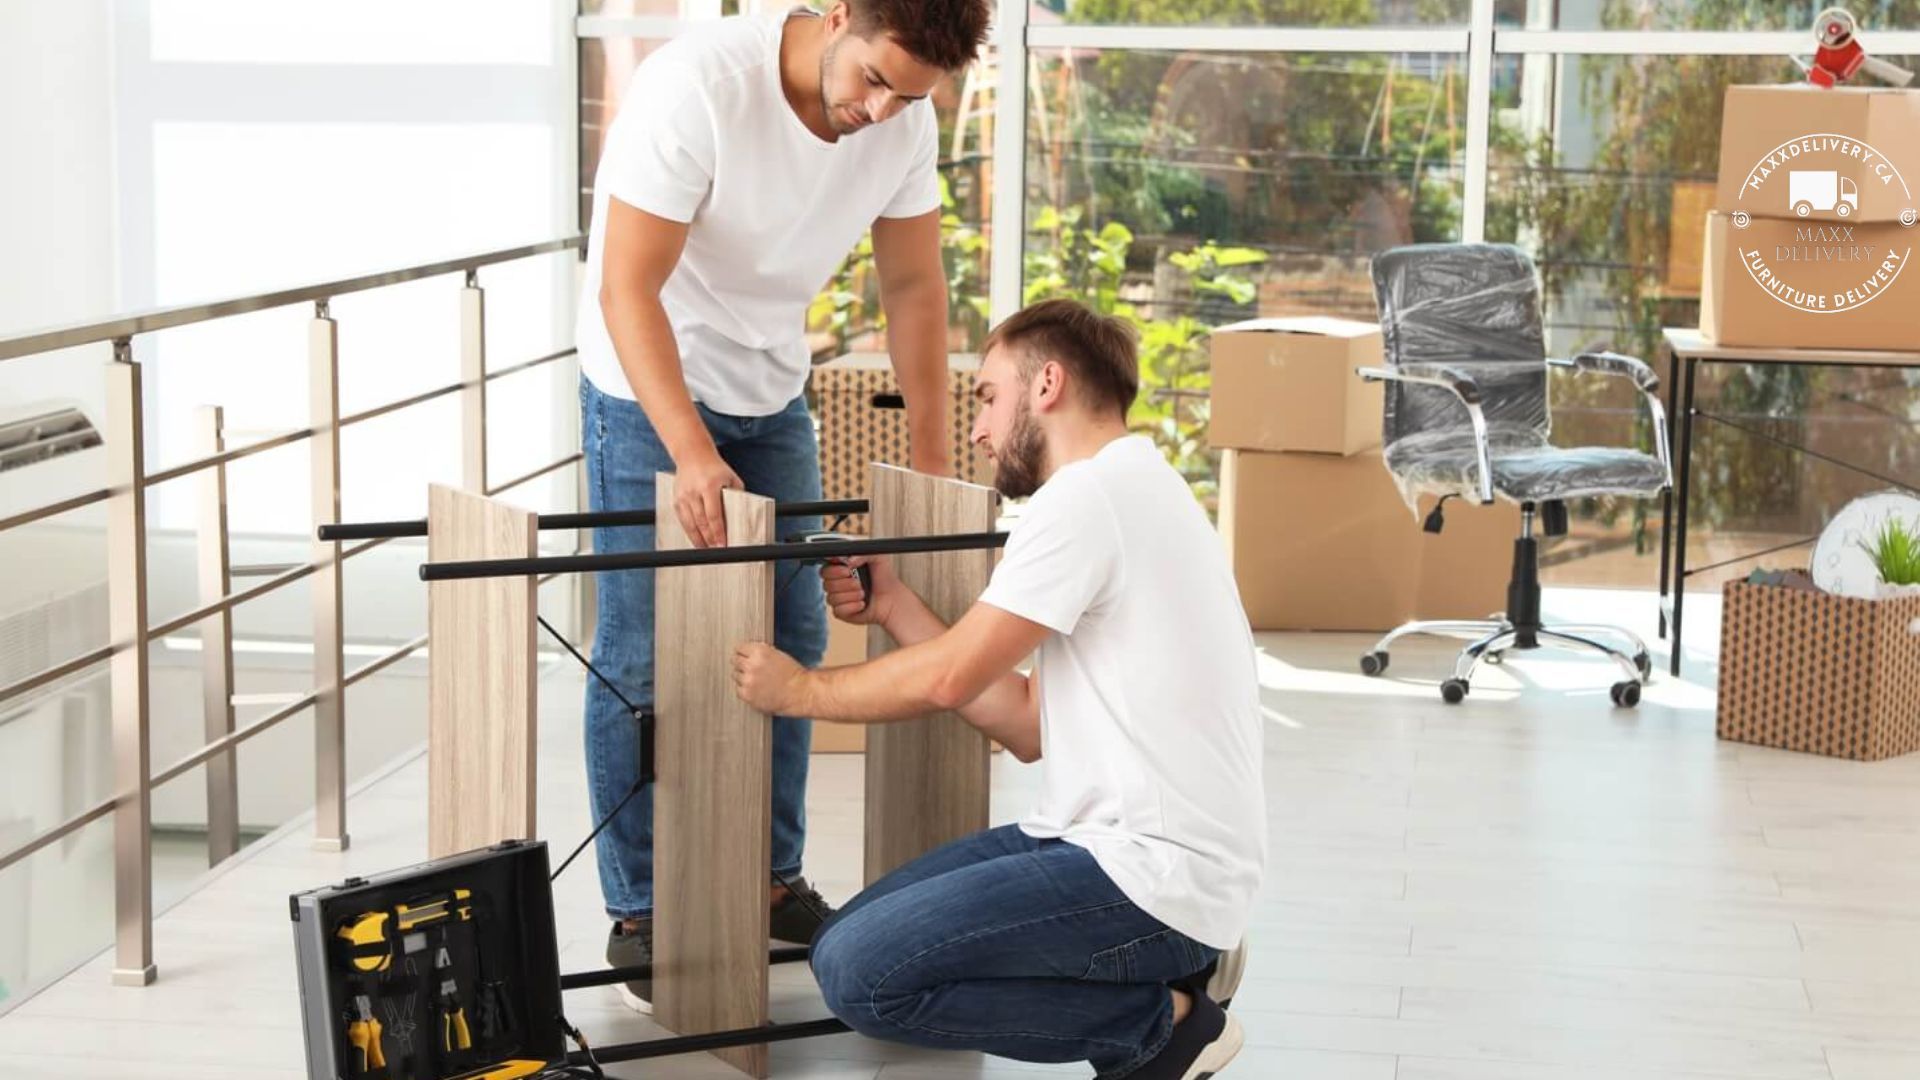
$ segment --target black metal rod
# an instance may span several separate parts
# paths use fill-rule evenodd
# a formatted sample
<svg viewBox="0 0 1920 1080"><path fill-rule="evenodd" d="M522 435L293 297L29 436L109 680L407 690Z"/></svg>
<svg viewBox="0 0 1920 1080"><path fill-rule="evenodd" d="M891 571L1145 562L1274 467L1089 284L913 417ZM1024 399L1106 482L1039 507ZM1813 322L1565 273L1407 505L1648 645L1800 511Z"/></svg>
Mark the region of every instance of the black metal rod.
<svg viewBox="0 0 1920 1080"><path fill-rule="evenodd" d="M1725 415L1702 410L1695 410L1698 416L1745 433L1784 449L1802 454L1846 470L1901 489L1911 493L1920 493L1920 489L1909 483L1880 473L1742 423L1730 419Z"/></svg>
<svg viewBox="0 0 1920 1080"><path fill-rule="evenodd" d="M374 522L322 524L317 531L317 539L323 542L352 540L421 537L427 536L427 522L423 519ZM612 511L545 514L537 516L537 528L546 530L653 525L656 521L656 510L622 510ZM863 514L869 511L868 500L830 500L776 504L775 513L778 517L807 516L831 516Z"/></svg>
<svg viewBox="0 0 1920 1080"><path fill-rule="evenodd" d="M1727 567L1734 564L1768 556L1783 551L1816 543L1820 537L1813 536L1718 562L1702 567L1689 567L1686 572L1689 578Z"/></svg>
<svg viewBox="0 0 1920 1080"><path fill-rule="evenodd" d="M601 986L651 977L651 964L602 969L562 975L560 983L563 991ZM769 949L769 964L798 962L808 960L811 950L805 946L790 946Z"/></svg>
<svg viewBox="0 0 1920 1080"><path fill-rule="evenodd" d="M841 1020L827 1019L790 1023L770 1024L760 1027L608 1045L592 1049L592 1059L603 1064L721 1049L738 1046L763 1044L844 1033L850 1030ZM568 1056L569 1064L586 1065L589 1059L585 1052L575 1051Z"/></svg>
<svg viewBox="0 0 1920 1080"><path fill-rule="evenodd" d="M840 540L731 547L424 563L418 568L421 580L432 581L557 573L665 568L803 559L811 561L867 555L892 555L961 550L990 549L1004 546L1009 534L1004 531L864 540Z"/></svg>

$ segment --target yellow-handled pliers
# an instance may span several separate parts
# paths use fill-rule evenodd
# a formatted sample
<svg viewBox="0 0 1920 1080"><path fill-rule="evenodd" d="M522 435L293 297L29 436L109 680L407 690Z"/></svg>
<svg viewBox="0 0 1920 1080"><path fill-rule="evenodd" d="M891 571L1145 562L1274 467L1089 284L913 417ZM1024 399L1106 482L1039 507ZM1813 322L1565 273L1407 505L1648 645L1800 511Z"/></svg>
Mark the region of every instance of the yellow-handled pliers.
<svg viewBox="0 0 1920 1080"><path fill-rule="evenodd" d="M365 1073L377 1068L384 1068L386 1063L381 1046L382 1026L374 1015L369 998L363 994L353 999L355 1014L348 1027L348 1042L358 1051L359 1072Z"/></svg>

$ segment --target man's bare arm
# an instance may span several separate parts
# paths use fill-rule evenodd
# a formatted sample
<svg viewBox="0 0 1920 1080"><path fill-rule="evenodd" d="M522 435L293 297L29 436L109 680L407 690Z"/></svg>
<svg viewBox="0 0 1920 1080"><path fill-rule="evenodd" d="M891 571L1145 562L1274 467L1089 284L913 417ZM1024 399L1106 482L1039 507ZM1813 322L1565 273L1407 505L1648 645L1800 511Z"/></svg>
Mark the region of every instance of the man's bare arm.
<svg viewBox="0 0 1920 1080"><path fill-rule="evenodd" d="M889 350L907 413L910 461L915 471L942 476L951 475L949 418L951 405L947 363L948 291L940 244L940 210L909 218L879 218L872 226L873 247L882 307L886 315Z"/></svg>
<svg viewBox="0 0 1920 1080"><path fill-rule="evenodd" d="M726 537L720 489L744 486L719 455L687 389L677 340L660 299L661 290L679 262L690 226L637 209L610 196L603 245L600 305L618 360L638 402L676 464L676 504L674 509L696 546L724 546Z"/></svg>

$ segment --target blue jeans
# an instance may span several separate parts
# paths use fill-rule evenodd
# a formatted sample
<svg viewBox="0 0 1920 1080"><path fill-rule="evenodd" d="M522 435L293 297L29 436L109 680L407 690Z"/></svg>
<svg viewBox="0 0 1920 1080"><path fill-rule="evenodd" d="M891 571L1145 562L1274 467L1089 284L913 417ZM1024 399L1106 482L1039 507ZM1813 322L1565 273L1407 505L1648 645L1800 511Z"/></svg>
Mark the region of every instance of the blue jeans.
<svg viewBox="0 0 1920 1080"><path fill-rule="evenodd" d="M980 1052L1031 1062L1089 1061L1102 1077L1122 1077L1161 1052L1172 1032L1172 1001L1168 983L1195 974L1214 960L1218 952L1166 926L1127 900L1086 850L1064 841L1032 839L1011 824L953 842L885 876L835 913L812 943L811 964L831 1012L861 1034L920 1046Z"/></svg>
<svg viewBox="0 0 1920 1080"><path fill-rule="evenodd" d="M783 503L821 499L818 444L804 398L796 398L777 414L739 418L696 406L722 458L740 476L747 490ZM638 403L604 393L581 379L582 430L591 509L654 509L656 472L675 470L671 457ZM637 706L651 706L654 692L654 581L650 569L597 573L597 619L591 655L595 666ZM652 785L635 796L598 837L596 855L606 912L615 920L650 915L652 908ZM640 747L636 722L619 700L595 678L586 682L585 748L592 812L597 823L626 797L638 777ZM805 793L810 753L810 720L776 716L772 733L772 870L790 877L800 872L805 835ZM809 667L818 666L826 650L827 616L819 575L794 562L775 563L775 645ZM597 553L654 549L653 527L596 528L593 541ZM818 517L777 518L776 535L781 538L821 528Z"/></svg>

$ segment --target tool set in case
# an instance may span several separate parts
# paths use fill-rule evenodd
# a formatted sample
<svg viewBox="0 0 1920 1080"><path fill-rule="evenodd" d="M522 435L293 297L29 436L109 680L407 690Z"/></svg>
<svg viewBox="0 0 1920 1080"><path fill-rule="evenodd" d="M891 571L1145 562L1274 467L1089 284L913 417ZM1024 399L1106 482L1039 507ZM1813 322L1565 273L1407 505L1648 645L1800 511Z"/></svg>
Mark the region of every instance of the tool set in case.
<svg viewBox="0 0 1920 1080"><path fill-rule="evenodd" d="M314 1080L511 1080L560 1067L567 1059L553 909L545 843L513 841L367 878L359 878L290 896L309 1075Z"/></svg>

